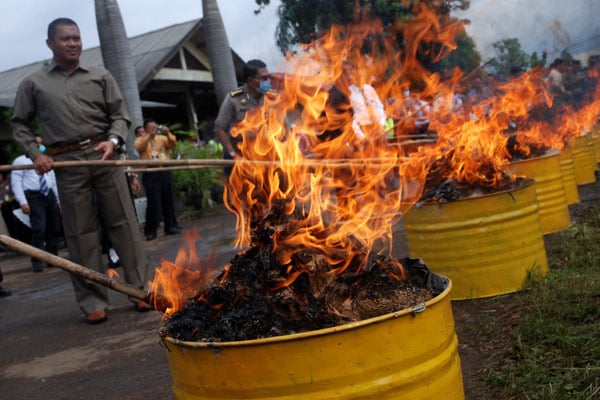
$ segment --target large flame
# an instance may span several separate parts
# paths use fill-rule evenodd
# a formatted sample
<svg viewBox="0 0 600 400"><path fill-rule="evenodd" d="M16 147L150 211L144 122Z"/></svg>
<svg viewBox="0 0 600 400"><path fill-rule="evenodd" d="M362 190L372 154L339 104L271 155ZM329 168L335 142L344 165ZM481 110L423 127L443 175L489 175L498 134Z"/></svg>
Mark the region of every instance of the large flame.
<svg viewBox="0 0 600 400"><path fill-rule="evenodd" d="M522 73L504 82L488 82L491 94L477 102L457 102L457 94L467 80L459 69L441 75L430 71L419 61L426 57L431 63L440 60L455 48L454 37L464 29L461 23L444 14L441 18L421 3L415 17L386 28L378 21L364 16L345 26L334 26L315 42L302 46L297 54L287 56L276 86L278 91L265 95L263 106L248 111L245 120L233 128L232 135L239 138L243 161L235 163L225 190L225 204L237 217L237 247L260 246L266 241L286 275L271 290L290 285L300 274L316 272L302 262L304 252L319 254L330 268L323 273L360 272L374 253L392 253L392 226L421 198L425 186L435 186L450 182L457 187L505 188L517 178L504 173L515 151L526 157L533 153L535 148L562 148L570 138L589 131L599 117L598 88L574 110L565 104L556 105L539 68ZM153 284L152 292L167 299L169 313L181 309L188 298L197 298L208 283L209 275L197 269L189 271L185 264L199 265L199 260L179 255L175 263L163 262ZM406 126L413 126L419 109L408 112L403 92L410 86L415 102L424 101L430 105L429 130L435 132L435 141L422 146L407 146L406 139L414 145L414 134ZM275 223L267 232L256 233L256 226ZM193 237L188 237L188 246L192 247Z"/></svg>

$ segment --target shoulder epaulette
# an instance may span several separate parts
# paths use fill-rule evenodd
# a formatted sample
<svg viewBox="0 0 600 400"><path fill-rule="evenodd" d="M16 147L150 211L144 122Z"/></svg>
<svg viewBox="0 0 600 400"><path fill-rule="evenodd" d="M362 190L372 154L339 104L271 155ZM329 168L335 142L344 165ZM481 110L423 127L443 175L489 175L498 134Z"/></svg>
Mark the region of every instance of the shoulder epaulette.
<svg viewBox="0 0 600 400"><path fill-rule="evenodd" d="M230 91L230 96L233 97L237 96L238 95L243 93L243 89L240 88L235 90Z"/></svg>

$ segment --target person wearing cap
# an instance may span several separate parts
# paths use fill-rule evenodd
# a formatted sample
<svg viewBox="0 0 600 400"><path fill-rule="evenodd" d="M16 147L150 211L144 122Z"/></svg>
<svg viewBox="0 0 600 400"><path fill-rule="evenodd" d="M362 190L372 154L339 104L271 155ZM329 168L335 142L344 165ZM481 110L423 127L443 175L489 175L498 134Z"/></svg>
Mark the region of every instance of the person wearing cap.
<svg viewBox="0 0 600 400"><path fill-rule="evenodd" d="M265 94L271 90L271 77L265 63L257 59L248 61L244 66L243 71L244 84L238 88L230 92L221 105L218 114L215 124L214 132L217 139L223 146L224 158L230 160L240 156L237 145L240 138L233 138L231 134L231 128L245 118L246 113L249 109L257 107L263 104ZM231 171L231 167L227 167L224 171L227 177Z"/></svg>

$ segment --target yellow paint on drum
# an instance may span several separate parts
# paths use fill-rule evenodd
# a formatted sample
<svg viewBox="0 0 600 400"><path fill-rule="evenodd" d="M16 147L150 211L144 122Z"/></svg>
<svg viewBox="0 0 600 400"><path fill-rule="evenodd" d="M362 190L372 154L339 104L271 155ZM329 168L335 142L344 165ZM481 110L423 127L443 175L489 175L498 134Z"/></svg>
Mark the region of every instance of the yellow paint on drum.
<svg viewBox="0 0 600 400"><path fill-rule="evenodd" d="M565 192L562 178L561 165L558 150L552 150L544 156L513 162L509 165L509 172L518 176L535 179L536 195L539 207L539 212L541 229L543 234L553 233L571 226L571 221Z"/></svg>
<svg viewBox="0 0 600 400"><path fill-rule="evenodd" d="M182 342L168 337L164 339L176 399L327 399L342 398L418 400L423 399L464 399L464 393L457 339L449 296L451 285L450 281L443 293L426 303L424 310L408 309L363 321L325 329L264 339L222 343Z"/></svg>
<svg viewBox="0 0 600 400"><path fill-rule="evenodd" d="M540 222L534 181L528 178L522 186L514 190L458 200L442 204L427 204L421 207L413 207L405 214L404 223L409 255L414 258L422 258L432 271L450 278L453 282L454 288L451 295L453 300L493 296L521 290L530 277L546 275L548 268L547 257Z"/></svg>
<svg viewBox="0 0 600 400"><path fill-rule="evenodd" d="M596 163L600 162L600 130L597 128L595 128L592 135L592 139L594 143L594 151L596 159Z"/></svg>
<svg viewBox="0 0 600 400"><path fill-rule="evenodd" d="M565 146L559 153L563 183L568 205L579 203L580 199L576 180L575 179L575 172L574 168L571 148L569 146Z"/></svg>
<svg viewBox="0 0 600 400"><path fill-rule="evenodd" d="M585 135L574 138L570 141L574 166L575 177L577 185L581 185L593 183L596 181L595 173L597 166L595 154L594 143L591 135Z"/></svg>

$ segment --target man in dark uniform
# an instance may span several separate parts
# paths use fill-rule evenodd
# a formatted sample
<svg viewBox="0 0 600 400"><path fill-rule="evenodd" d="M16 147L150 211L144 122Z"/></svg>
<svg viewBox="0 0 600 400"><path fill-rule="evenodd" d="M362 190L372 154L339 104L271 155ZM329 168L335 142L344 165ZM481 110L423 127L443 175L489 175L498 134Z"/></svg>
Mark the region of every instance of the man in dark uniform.
<svg viewBox="0 0 600 400"><path fill-rule="evenodd" d="M79 60L82 50L80 31L76 23L68 18L59 18L49 23L46 43L53 53L53 60L46 66L24 79L18 88L12 120L13 134L33 161L36 172L43 174L53 168L53 161L103 160L118 159L117 150L124 141L130 122L121 93L112 75L103 68L82 65ZM104 273L94 197L98 202L109 236L120 256L126 281L141 289L147 282L148 262L123 170L112 167L80 166L55 170L62 207L64 230L70 257L75 262ZM107 288L72 274L71 278L78 304L90 324L107 320L108 296ZM47 146L46 154L41 153L36 143L33 128L36 115L41 122L43 143ZM136 310L141 311L151 309L147 302L133 300Z"/></svg>
<svg viewBox="0 0 600 400"><path fill-rule="evenodd" d="M215 136L219 142L223 145L224 153L224 159L234 159L239 156L237 145L237 141L231 136L231 127L244 119L247 111L252 108L257 107L263 104L264 94L270 91L271 78L265 63L261 60L255 59L247 62L244 66L243 72L244 84L237 89L230 92L221 105L215 124ZM225 174L228 176L231 171L231 167L225 168Z"/></svg>

